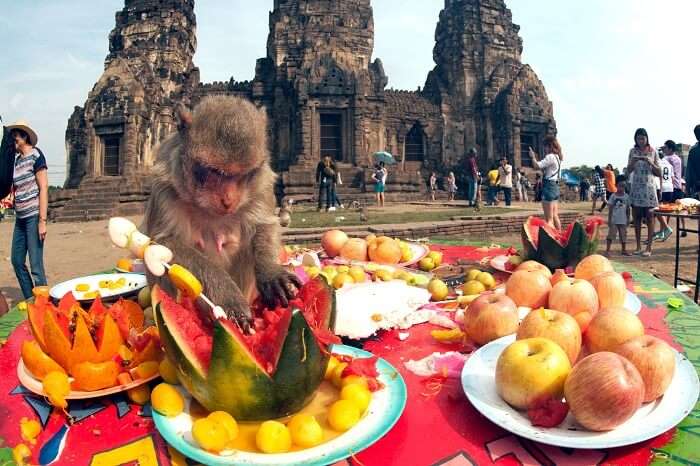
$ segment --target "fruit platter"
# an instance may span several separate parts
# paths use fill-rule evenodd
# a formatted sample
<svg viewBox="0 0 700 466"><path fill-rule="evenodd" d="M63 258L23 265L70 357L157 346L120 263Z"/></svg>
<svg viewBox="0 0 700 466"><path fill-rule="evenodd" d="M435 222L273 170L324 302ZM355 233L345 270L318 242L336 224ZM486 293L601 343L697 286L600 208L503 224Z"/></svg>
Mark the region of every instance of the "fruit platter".
<svg viewBox="0 0 700 466"><path fill-rule="evenodd" d="M58 284L52 287L49 292L52 299L59 300L69 293L73 294L77 301L91 301L99 297L106 301L113 301L120 297L125 297L136 296L147 284L146 278L143 274L129 273L117 273L113 274L99 274L72 279Z"/></svg>
<svg viewBox="0 0 700 466"><path fill-rule="evenodd" d="M428 255L430 251L426 245L420 243L371 234L363 238L351 238L344 232L340 230L329 230L324 233L321 239L321 244L326 257L335 258L339 261L346 261L373 262L381 264L397 265L406 267L418 263Z"/></svg>
<svg viewBox="0 0 700 466"><path fill-rule="evenodd" d="M219 411L209 415L184 389L178 389L184 401L183 410L176 416L169 416L156 410L154 420L159 431L167 441L186 456L204 464L219 465L327 465L351 456L352 452L363 450L380 438L395 424L404 408L407 393L403 380L396 370L384 360L373 358L370 353L344 345L334 345L332 349L332 356L323 381L310 402L298 413L281 419L258 422L238 422ZM376 378L345 374L348 362L352 363L355 357L360 361L371 360L376 364ZM212 445L217 429L206 425L208 419L216 422L218 418L229 424L227 442L219 452L221 445ZM199 433L204 422L208 438ZM369 388L365 380L370 380Z"/></svg>

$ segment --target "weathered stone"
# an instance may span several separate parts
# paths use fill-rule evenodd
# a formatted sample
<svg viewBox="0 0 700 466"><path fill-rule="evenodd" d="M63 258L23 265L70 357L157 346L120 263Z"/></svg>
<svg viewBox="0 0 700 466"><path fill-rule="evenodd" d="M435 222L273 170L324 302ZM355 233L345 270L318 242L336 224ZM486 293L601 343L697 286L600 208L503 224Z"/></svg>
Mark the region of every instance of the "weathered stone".
<svg viewBox="0 0 700 466"><path fill-rule="evenodd" d="M428 170L449 171L460 165L469 146L479 149L479 163L483 170L498 157L507 155L518 167L529 164L520 151L530 145L540 150L544 135L555 130L552 105L541 82L530 67L521 63L522 41L504 0L446 0L436 28L434 53L435 67L428 75L424 89L415 91L385 90L388 81L380 58L372 61L374 28L371 0L276 0L270 15L266 57L258 59L253 80L201 83L192 59L196 48L194 0L125 0L125 8L116 14L116 25L109 37L110 50L105 62L105 71L89 95L84 107L76 107L67 127L68 172L65 188L80 188L73 197L87 196L82 183L110 176L120 178L117 211L122 203L133 209L139 198L146 199L149 187L143 178L153 164L154 147L175 129L177 104L193 105L208 95L235 95L249 99L268 111L270 149L274 167L281 175L277 190L278 198L310 199L315 193L314 168L323 154L333 155L345 184L338 192L347 200L371 199L371 154L385 150L393 154L399 163L391 167L386 199L404 200L424 198ZM62 194L52 206L70 213L72 201Z"/></svg>

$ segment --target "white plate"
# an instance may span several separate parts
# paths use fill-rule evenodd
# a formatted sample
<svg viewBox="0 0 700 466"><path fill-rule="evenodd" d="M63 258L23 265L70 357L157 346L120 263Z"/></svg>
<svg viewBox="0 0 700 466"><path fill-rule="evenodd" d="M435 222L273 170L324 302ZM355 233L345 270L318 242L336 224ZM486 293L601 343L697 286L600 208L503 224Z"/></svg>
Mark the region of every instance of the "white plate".
<svg viewBox="0 0 700 466"><path fill-rule="evenodd" d="M270 466L299 465L311 466L332 464L359 452L367 448L386 434L398 420L405 406L407 394L405 384L399 372L381 357L377 362L378 378L385 385L382 389L372 394L372 399L366 413L360 421L348 431L337 437L316 447L282 454L266 454L235 450L226 455L215 455L202 450L189 439L193 420L189 414L191 398L182 387L178 387L185 398L186 410L181 414L172 418L165 417L153 410L153 417L157 430L168 443L184 455L198 462L209 465L266 465ZM348 355L355 357L371 357L371 353L345 345L335 345L331 348L333 353Z"/></svg>
<svg viewBox="0 0 700 466"><path fill-rule="evenodd" d="M76 399L88 399L106 396L121 392L137 387L157 378L159 375L157 373L150 377L145 379L139 379L130 383L125 385L121 385L94 391L77 391L73 390L65 397L67 400ZM17 373L20 383L29 390L34 393L42 396L46 396L43 390L42 381L34 377L24 364L20 357L17 367Z"/></svg>
<svg viewBox="0 0 700 466"><path fill-rule="evenodd" d="M559 427L549 428L535 427L530 422L526 413L515 410L502 400L496 391L495 380L495 370L498 357L505 348L515 340L515 335L510 335L494 341L480 348L470 356L463 369L461 379L463 389L472 405L483 415L497 425L513 433L538 442L562 447L588 449L609 448L633 444L647 440L667 431L677 425L692 411L700 392L700 384L694 367L686 357L676 352L676 369L674 377L664 396L653 402L644 404L632 418L612 431L606 432L593 432L585 429L576 423L570 413Z"/></svg>
<svg viewBox="0 0 700 466"><path fill-rule="evenodd" d="M381 266L402 267L406 267L418 263L423 258L427 256L430 251L429 247L425 244L409 241L404 241L408 245L412 253L412 257L409 261L396 264L384 264L376 262L374 263ZM357 264L359 265L371 263L372 262L362 261L348 260L338 256L332 260L333 262L343 264Z"/></svg>
<svg viewBox="0 0 700 466"><path fill-rule="evenodd" d="M67 292L72 292L75 297L78 301L92 301L94 298L84 298L85 292L79 292L74 289L79 284L86 284L90 286L90 291L99 291L101 299L105 299L114 298L137 293L141 289L147 285L147 281L144 275L132 273L114 273L110 274L101 274L77 278L58 284L51 288L50 295L53 299L60 300ZM115 281L122 278L126 280L125 286L117 289L111 290L103 288L99 288L99 282L105 280Z"/></svg>
<svg viewBox="0 0 700 466"><path fill-rule="evenodd" d="M139 259L132 259L132 270L128 270L115 266L115 270L121 273L126 273L145 274L145 266L143 260Z"/></svg>

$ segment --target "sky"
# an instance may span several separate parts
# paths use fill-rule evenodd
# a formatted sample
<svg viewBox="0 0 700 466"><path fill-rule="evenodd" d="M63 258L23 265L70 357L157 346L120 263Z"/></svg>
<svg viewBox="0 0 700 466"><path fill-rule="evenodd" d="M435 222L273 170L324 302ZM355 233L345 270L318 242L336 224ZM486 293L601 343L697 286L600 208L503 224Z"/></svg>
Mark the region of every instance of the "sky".
<svg viewBox="0 0 700 466"><path fill-rule="evenodd" d="M700 0L506 0L524 41L523 61L536 70L552 101L566 165L613 163L617 167L625 164L636 127L646 127L653 145L661 146L666 139L693 144L693 127L700 122L700 94L692 87L700 75L700 61L691 54L692 46L698 47L697 20L700 16ZM124 0L24 0L13 2L12 14L0 16L0 112L4 122L27 119L39 133L39 145L48 157L50 184L61 185L65 176L65 128L75 105L82 105L103 70L110 30L114 27L114 13L123 7ZM196 0L198 50L194 58L204 82L252 79L257 58L264 56L272 0ZM434 65L432 58L435 28L444 0L373 0L375 31L374 56L381 58L391 88L413 90L424 84L427 73Z"/></svg>

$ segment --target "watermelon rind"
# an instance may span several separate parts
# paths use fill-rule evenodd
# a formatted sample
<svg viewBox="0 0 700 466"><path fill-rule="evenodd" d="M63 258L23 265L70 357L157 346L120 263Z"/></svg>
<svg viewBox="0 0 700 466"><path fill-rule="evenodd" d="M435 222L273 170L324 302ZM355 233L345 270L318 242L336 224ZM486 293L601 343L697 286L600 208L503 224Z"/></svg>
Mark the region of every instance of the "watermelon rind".
<svg viewBox="0 0 700 466"><path fill-rule="evenodd" d="M537 256L537 261L545 265L553 270L560 268L565 268L567 265L566 248L561 245L557 240L553 238L546 229L540 227L539 234Z"/></svg>
<svg viewBox="0 0 700 466"><path fill-rule="evenodd" d="M566 248L566 257L567 265L574 268L582 259L589 255L592 241L590 241L582 224L576 221L575 223Z"/></svg>

